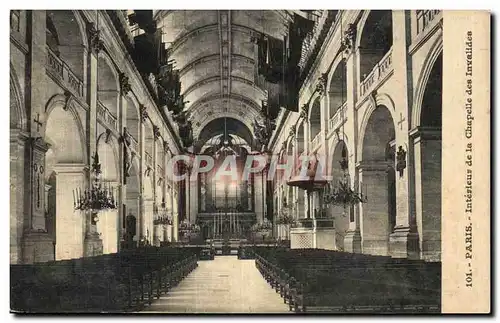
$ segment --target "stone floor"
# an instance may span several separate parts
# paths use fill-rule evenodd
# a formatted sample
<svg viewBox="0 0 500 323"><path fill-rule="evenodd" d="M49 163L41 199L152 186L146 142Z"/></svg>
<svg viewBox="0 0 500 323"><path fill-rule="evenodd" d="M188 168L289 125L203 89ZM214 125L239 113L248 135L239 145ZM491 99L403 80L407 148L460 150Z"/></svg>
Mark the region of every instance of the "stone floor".
<svg viewBox="0 0 500 323"><path fill-rule="evenodd" d="M238 260L236 256L217 256L211 261L198 261L199 266L177 286L166 295L162 296L159 300L155 300L151 306L145 309L144 313L291 313L281 297L265 281L255 266L255 260Z"/></svg>

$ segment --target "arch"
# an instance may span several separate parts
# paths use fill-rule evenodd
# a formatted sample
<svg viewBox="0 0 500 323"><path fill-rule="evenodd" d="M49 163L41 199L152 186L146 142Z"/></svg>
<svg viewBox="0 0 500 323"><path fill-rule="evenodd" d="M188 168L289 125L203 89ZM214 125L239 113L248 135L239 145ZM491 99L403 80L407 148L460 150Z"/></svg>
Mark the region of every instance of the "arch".
<svg viewBox="0 0 500 323"><path fill-rule="evenodd" d="M433 64L428 66L425 74L426 82L422 87L421 102L416 110L420 113L416 116L416 124L417 130L413 134L413 147L415 184L416 216L415 222L419 233L419 246L421 258L429 260L440 260L441 242L442 190L441 184L442 176L442 88L443 81L442 72L442 51L437 50L429 56L433 58Z"/></svg>
<svg viewBox="0 0 500 323"><path fill-rule="evenodd" d="M384 93L379 93L373 101L375 105L369 101L365 110L360 127L359 134L358 138L360 139L359 144L357 150L358 156L360 156L360 160L362 160L362 151L363 143L365 136L365 134L369 119L374 110L379 106L383 106L387 108L390 114L393 121L398 119L395 112L395 106L394 102L390 96Z"/></svg>
<svg viewBox="0 0 500 323"><path fill-rule="evenodd" d="M27 120L27 112L25 108L24 101L19 83L19 81L11 62L10 67L10 129L14 128L19 129L23 131L27 131L28 127Z"/></svg>
<svg viewBox="0 0 500 323"><path fill-rule="evenodd" d="M347 147L349 147L349 139L346 133L344 132L339 132L339 135L334 135L333 139L330 144L329 148L329 152L334 152L338 145L343 142L346 146ZM332 157L328 159L327 168L329 170L331 170L334 165L335 161L332 153Z"/></svg>
<svg viewBox="0 0 500 323"><path fill-rule="evenodd" d="M97 76L97 91L98 101L104 105L110 112L113 116L118 117L118 110L120 93L119 74L110 56L102 51L100 51L98 57Z"/></svg>
<svg viewBox="0 0 500 323"><path fill-rule="evenodd" d="M125 226L128 235L126 238L127 242L130 247L134 244L133 241L138 241L140 221L138 221L140 213L140 200L141 192L140 179L140 175L137 170L139 169L139 162L138 158L133 158L132 165L126 183L126 194L124 203L125 203L126 210L124 210L127 218Z"/></svg>
<svg viewBox="0 0 500 323"><path fill-rule="evenodd" d="M305 138L304 134L305 122L304 120L301 120L297 127L296 134L295 139L296 137L297 145L297 158L302 153L305 151Z"/></svg>
<svg viewBox="0 0 500 323"><path fill-rule="evenodd" d="M349 158L347 142L341 139L335 142L332 146L331 155L331 161L329 166L328 164L328 169L330 170L333 181L337 181L343 174L340 165L340 161L344 160L349 163Z"/></svg>
<svg viewBox="0 0 500 323"><path fill-rule="evenodd" d="M143 194L145 199L153 199L154 197L154 189L153 176L151 175L147 176L143 176Z"/></svg>
<svg viewBox="0 0 500 323"><path fill-rule="evenodd" d="M140 117L140 112L137 104L135 98L130 94L125 97L127 102L126 125L127 130L130 135L138 142L140 137L140 126L141 122Z"/></svg>
<svg viewBox="0 0 500 323"><path fill-rule="evenodd" d="M345 60L341 57L334 70L329 81L328 89L329 101L329 118L332 118L335 114L342 106L347 100L347 80L346 67Z"/></svg>
<svg viewBox="0 0 500 323"><path fill-rule="evenodd" d="M224 132L224 123L226 125L228 134L233 134L238 136L242 138L251 145L253 142L253 135L249 128L241 121L237 119L231 118L222 118L220 117L209 122L200 132L198 136L198 144L200 148L203 147L204 143L208 140L212 138L216 135ZM223 120L226 119L226 124Z"/></svg>
<svg viewBox="0 0 500 323"><path fill-rule="evenodd" d="M57 161L67 163L81 163L85 164L87 159L87 151L85 147L85 134L81 119L73 104L66 105L66 99L64 95L57 94L48 100L45 111L45 115L41 118L46 120L41 127L40 133L48 143L52 143L52 147L57 153Z"/></svg>
<svg viewBox="0 0 500 323"><path fill-rule="evenodd" d="M46 24L47 44L56 55L60 57L82 81L84 77L85 61L85 56L87 40L85 24L82 18L78 12L73 10L46 10Z"/></svg>
<svg viewBox="0 0 500 323"><path fill-rule="evenodd" d="M310 141L312 141L321 131L321 97L317 96L314 100L312 105L309 110L309 117L308 115L310 134Z"/></svg>
<svg viewBox="0 0 500 323"><path fill-rule="evenodd" d="M118 143L116 139L111 135L108 136L106 133L102 133L102 134L98 136L97 143L97 150L99 155L99 159L101 164L102 178L104 182L115 182L119 181L120 175L119 177L120 171L119 162Z"/></svg>
<svg viewBox="0 0 500 323"><path fill-rule="evenodd" d="M387 144L395 139L395 128L394 120L390 111L385 105L377 105L377 107L370 113L367 121L365 130L362 137L360 160L381 161L387 160Z"/></svg>
<svg viewBox="0 0 500 323"><path fill-rule="evenodd" d="M375 66L390 49L392 46L393 41L392 28L392 10L371 10L362 17L359 26L360 26L357 39L357 47L359 50L359 61L360 67L359 69L360 81L363 81L369 74Z"/></svg>
<svg viewBox="0 0 500 323"><path fill-rule="evenodd" d="M443 48L443 41L441 36L432 44L429 54L424 61L423 65L422 65L418 80L413 102L414 102L413 109L411 116L412 116L411 124L412 128L418 127L422 124L420 119L424 95L428 82L429 78L436 61L442 56Z"/></svg>
<svg viewBox="0 0 500 323"><path fill-rule="evenodd" d="M154 126L151 120L149 118L144 124L144 136L145 152L146 152L152 157L153 157L154 147L155 143L153 126ZM153 166L155 165L150 165Z"/></svg>
<svg viewBox="0 0 500 323"><path fill-rule="evenodd" d="M188 104L188 109L191 111L196 111L200 108L197 107L215 100L220 100L220 92L216 91L214 92L210 92L197 99L195 102ZM231 93L227 98L229 102L234 101L238 102L240 101L246 104L250 107L254 109L254 111L260 113L261 109L260 105L254 101L254 99L239 94Z"/></svg>
<svg viewBox="0 0 500 323"><path fill-rule="evenodd" d="M336 141L331 150L331 162L328 169L331 176L331 183L332 187L337 187L340 181L345 179L348 185L351 186L351 179L348 172L341 167L341 162L346 162L348 167L349 159L349 154L347 142L341 139ZM334 236L335 240L335 245L338 250L343 250L344 246L344 234L348 229L349 223L355 221L352 217L354 209L352 205L348 210L346 206L338 205L332 205L328 208L328 212L333 216L335 223L335 228L336 228Z"/></svg>

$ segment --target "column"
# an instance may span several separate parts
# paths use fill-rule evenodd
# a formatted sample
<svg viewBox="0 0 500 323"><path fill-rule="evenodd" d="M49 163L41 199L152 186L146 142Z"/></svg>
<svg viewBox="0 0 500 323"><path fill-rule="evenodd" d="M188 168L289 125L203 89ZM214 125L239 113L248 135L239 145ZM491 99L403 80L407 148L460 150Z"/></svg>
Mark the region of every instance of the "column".
<svg viewBox="0 0 500 323"><path fill-rule="evenodd" d="M151 217L151 224L148 222L152 229L149 232L149 241L151 245L159 246L159 234L162 225L158 224L155 225L154 222L155 218L159 215L159 210L160 206L158 202L162 197L158 198L158 187L157 182L161 175L162 174L158 174L158 169L157 165L159 164L158 157L158 144L160 136L159 128L155 125L153 125L153 141L152 162L151 166L153 170L152 175L153 176L152 185L153 203Z"/></svg>
<svg viewBox="0 0 500 323"><path fill-rule="evenodd" d="M195 180L189 181L189 197L190 195L189 201L190 203L189 208L189 212L192 223L196 223L197 218L198 206L198 181L196 178Z"/></svg>
<svg viewBox="0 0 500 323"><path fill-rule="evenodd" d="M137 233L138 241L144 240L146 231L145 225L144 192L144 181L147 180L144 173L146 169L146 157L145 128L145 123L147 119L147 115L143 114L141 116L141 119L138 142L140 153L141 159L139 165L139 185L140 187L139 206L137 217L138 229ZM140 107L145 110L145 107Z"/></svg>
<svg viewBox="0 0 500 323"><path fill-rule="evenodd" d="M153 216L154 206L153 208L154 201L153 199L147 198L148 199L143 199L143 217L142 215L143 223L143 229L141 233L141 234L144 239L145 242L147 238L148 242L152 244L153 242L153 236L154 232L153 223Z"/></svg>
<svg viewBox="0 0 500 323"><path fill-rule="evenodd" d="M254 181L255 199L255 211L257 222L258 223L259 223L263 222L264 218L264 197L263 176L262 172L258 173L255 173Z"/></svg>
<svg viewBox="0 0 500 323"><path fill-rule="evenodd" d="M121 205L120 202L118 209L107 210L99 212L98 219L99 220L96 225L97 232L99 233L102 241L102 253L105 254L115 253L118 252L119 245L120 239L119 234L121 231L121 221L119 217ZM107 182L106 185L108 184L112 186L115 190L115 192L119 192L121 188L120 182ZM121 200L117 197L118 201Z"/></svg>
<svg viewBox="0 0 500 323"><path fill-rule="evenodd" d="M403 173L396 175L396 225L390 239L390 253L392 257L413 258L418 257L418 238L415 226L414 206L410 197L414 194L409 191L413 185L411 184L414 180L408 170L412 168L413 158L408 158L414 154L409 149L409 112L411 104L411 95L408 90L408 84L411 84L411 77L407 71L411 66L411 58L407 53L407 49L412 39L407 31L410 27L409 11L399 10L392 11L393 27L393 36L392 57L394 69L394 73L391 78L393 93L393 98L398 118L396 129L396 152L400 147L405 151L407 156L406 160L407 166Z"/></svg>
<svg viewBox="0 0 500 323"><path fill-rule="evenodd" d="M189 165L186 170L187 174L185 181L184 190L185 194L184 195L185 201L184 208L185 216L189 223L193 224L191 217L191 189L191 183L189 179L190 175L190 170Z"/></svg>
<svg viewBox="0 0 500 323"><path fill-rule="evenodd" d="M414 145L415 182L416 212L416 223L419 235L419 244L420 258L429 261L439 261L441 252L441 161L441 131L429 129L424 130L420 129L412 133Z"/></svg>
<svg viewBox="0 0 500 323"><path fill-rule="evenodd" d="M346 136L349 140L346 142L348 154L348 169L350 176L350 181L353 185L355 190L360 190L359 183L360 183L358 171L356 167L358 160L357 149L359 141L358 134L358 115L355 107L358 94L358 72L357 68L360 54L359 51L351 50L343 54L346 61L346 71L347 95L346 99L347 107L346 116L347 120L344 126L344 131ZM349 217L349 226L345 236L344 243L345 251L355 253L361 253L360 209L361 205L359 204L349 207L347 216Z"/></svg>
<svg viewBox="0 0 500 323"><path fill-rule="evenodd" d="M125 235L125 219L127 215L124 206L127 203L126 198L127 198L126 183L125 185L126 180L124 175L125 171L124 169L125 147L125 143L121 141L118 148L119 152L119 167L118 165L119 170L117 192L118 208L117 213L118 219L117 236L118 250L119 250ZM126 94L122 91L120 107L119 109L120 111L118 121L118 129L121 136L123 136L123 130L126 126L127 114L128 104L127 106Z"/></svg>
<svg viewBox="0 0 500 323"><path fill-rule="evenodd" d="M11 211L11 217L14 213L14 222L11 218L11 229L14 227L11 231L11 239L16 241L14 245L16 249L20 247L21 234L25 231L22 240L22 251L17 255L19 261L22 253L22 263L28 263L49 261L54 259L54 248L52 239L48 233L45 224L45 206L46 202L45 195L45 154L49 146L40 138L27 138L22 134L17 134L16 142L11 144L11 151L13 144L19 149L14 153L21 153L17 156L22 162L14 166L15 174L20 177L14 177L14 186L20 188L13 194L23 199L26 193L29 197L29 202L24 208L25 202L20 199L15 201L20 204L15 206ZM28 165L25 162L25 141L30 154ZM28 219L23 219L24 215L24 210L27 210ZM25 169L30 171L28 176L25 176Z"/></svg>
<svg viewBox="0 0 500 323"><path fill-rule="evenodd" d="M56 223L55 260L78 258L85 256L85 243L84 238L90 229L87 222L90 220L90 213L82 211L75 211L74 206L73 190L80 189L82 192L87 186L86 169L86 165L69 164L67 165L58 165L53 168L56 174L55 187L56 198L55 213ZM97 249L99 244L96 244Z"/></svg>
<svg viewBox="0 0 500 323"><path fill-rule="evenodd" d="M24 182L28 180L29 175L25 174L25 166L26 144L29 134L20 131L16 129L11 129L10 132L10 214L10 264L17 264L22 262L22 239L24 228L26 224L25 217L25 205L24 200L27 188Z"/></svg>
<svg viewBox="0 0 500 323"><path fill-rule="evenodd" d="M388 189L388 177L387 172L388 166L386 162L364 162L359 165L359 178L367 188L369 201L360 205L360 225L362 240L362 252L366 254L381 255L388 255L389 251L388 247L390 230L389 225L388 198L389 198Z"/></svg>
<svg viewBox="0 0 500 323"><path fill-rule="evenodd" d="M177 242L178 240L178 231L179 223L178 204L178 193L173 189L172 199L173 213L173 241Z"/></svg>

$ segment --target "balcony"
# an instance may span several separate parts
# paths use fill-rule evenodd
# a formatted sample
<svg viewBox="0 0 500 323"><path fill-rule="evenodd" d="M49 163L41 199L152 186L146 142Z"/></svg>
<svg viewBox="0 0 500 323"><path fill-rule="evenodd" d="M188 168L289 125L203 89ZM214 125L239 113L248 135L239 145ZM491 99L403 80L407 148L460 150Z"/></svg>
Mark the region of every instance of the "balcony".
<svg viewBox="0 0 500 323"><path fill-rule="evenodd" d="M345 102L340 108L339 107L333 116L332 116L328 122L328 131L330 135L334 131L347 121L347 102Z"/></svg>
<svg viewBox="0 0 500 323"><path fill-rule="evenodd" d="M311 144L310 150L313 151L317 150L320 146L322 143L322 132L320 131L321 132L317 134L312 141Z"/></svg>
<svg viewBox="0 0 500 323"><path fill-rule="evenodd" d="M433 21L437 20L436 17L441 17L441 10L416 10L417 24L416 33L417 31L417 36L427 29L431 24Z"/></svg>
<svg viewBox="0 0 500 323"><path fill-rule="evenodd" d="M384 56L374 67L368 75L360 84L360 88L359 92L360 94L359 99L361 100L363 98L381 83L384 78L393 70L392 59L392 47Z"/></svg>
<svg viewBox="0 0 500 323"><path fill-rule="evenodd" d="M118 127L117 118L113 115L111 113L104 105L101 101L97 101L97 118L111 129L111 130L118 131Z"/></svg>
<svg viewBox="0 0 500 323"><path fill-rule="evenodd" d="M59 81L63 87L64 87L77 97L83 98L84 94L84 86L82 81L74 74L66 63L62 60L47 46L47 57L46 68L48 73L53 77Z"/></svg>

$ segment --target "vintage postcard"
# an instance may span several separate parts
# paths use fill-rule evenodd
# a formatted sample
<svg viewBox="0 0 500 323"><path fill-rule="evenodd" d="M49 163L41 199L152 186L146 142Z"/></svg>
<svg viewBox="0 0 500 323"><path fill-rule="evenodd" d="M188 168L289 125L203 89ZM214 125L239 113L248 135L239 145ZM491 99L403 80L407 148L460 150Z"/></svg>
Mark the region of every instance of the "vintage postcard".
<svg viewBox="0 0 500 323"><path fill-rule="evenodd" d="M490 11L403 10L66 10L10 10L10 303L11 313L111 313L374 314L491 313L490 231Z"/></svg>

